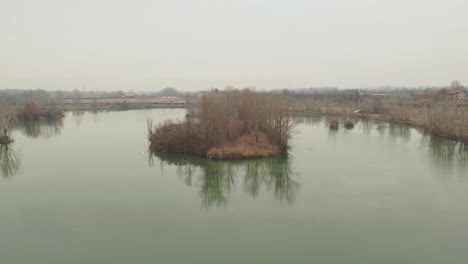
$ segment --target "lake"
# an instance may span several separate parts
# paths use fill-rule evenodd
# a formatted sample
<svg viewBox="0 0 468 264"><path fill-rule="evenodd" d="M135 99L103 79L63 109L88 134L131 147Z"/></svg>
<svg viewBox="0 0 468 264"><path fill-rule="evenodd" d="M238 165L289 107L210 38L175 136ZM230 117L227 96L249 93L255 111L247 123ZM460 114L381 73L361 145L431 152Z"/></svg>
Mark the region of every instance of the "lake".
<svg viewBox="0 0 468 264"><path fill-rule="evenodd" d="M358 120L353 130L330 131L328 127L329 117L310 115L298 116L290 157L234 161L216 161L190 156L148 152L146 120L150 118L157 123L167 119L184 117L185 109L156 109L115 112L69 112L63 120L34 123L20 125L12 132L15 142L12 146L0 148L0 263L101 263L368 263L468 263L468 148L454 142L430 136L415 128L366 120Z"/></svg>

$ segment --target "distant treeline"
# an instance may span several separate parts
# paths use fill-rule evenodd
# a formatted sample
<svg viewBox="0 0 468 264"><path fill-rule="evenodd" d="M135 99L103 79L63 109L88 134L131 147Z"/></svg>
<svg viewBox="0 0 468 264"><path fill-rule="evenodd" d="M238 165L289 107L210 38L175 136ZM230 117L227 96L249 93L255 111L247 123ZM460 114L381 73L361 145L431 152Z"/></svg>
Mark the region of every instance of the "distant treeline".
<svg viewBox="0 0 468 264"><path fill-rule="evenodd" d="M0 90L0 98L4 99L10 103L14 104L16 100L24 98L28 100L35 99L42 100L46 98L63 99L106 99L123 98L146 97L158 97L162 96L171 97L181 97L194 96L200 92L198 91L179 91L174 88L168 87L163 89L154 91L140 91L136 92L132 91L123 91L119 90L113 91L99 91L81 90L77 89L73 90L63 90L47 91L39 89L35 90L28 90L8 89Z"/></svg>
<svg viewBox="0 0 468 264"><path fill-rule="evenodd" d="M33 100L41 104L47 103L52 99L56 100L65 99L105 99L122 98L169 97L193 97L208 92L222 90L217 88L202 89L191 91L181 91L171 87L150 91L135 91L131 90L127 91L118 90L112 91L97 91L81 89L47 91L39 89L33 90L8 89L0 90L0 101L6 101L11 104L15 104L19 101ZM373 88L341 89L334 87L302 88L286 88L267 91L250 88L260 94L272 94L317 96L322 98L331 97L356 98L360 96L375 95L393 95L408 96L425 94L435 92L444 89L451 89L454 85L468 92L468 89L463 87L459 82L455 81L455 84L443 87L421 87L411 88L386 86L378 88ZM228 87L225 89L232 89L232 87Z"/></svg>
<svg viewBox="0 0 468 264"><path fill-rule="evenodd" d="M286 88L273 90L265 93L281 94L294 95L306 95L337 96L347 94L359 93L361 95L414 95L430 93L436 92L445 89L450 89L454 88L463 89L468 93L468 88L462 86L459 81L454 81L451 85L447 86L435 87L399 87L385 86L377 88L355 88L341 89L334 87L303 88Z"/></svg>

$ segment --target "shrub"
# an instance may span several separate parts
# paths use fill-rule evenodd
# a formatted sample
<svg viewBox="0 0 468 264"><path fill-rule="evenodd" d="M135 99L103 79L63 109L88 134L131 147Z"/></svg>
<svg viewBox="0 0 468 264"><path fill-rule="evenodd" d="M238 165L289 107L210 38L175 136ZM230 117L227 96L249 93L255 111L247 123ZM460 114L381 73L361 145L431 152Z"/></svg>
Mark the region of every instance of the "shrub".
<svg viewBox="0 0 468 264"><path fill-rule="evenodd" d="M350 121L345 121L345 124L344 125L346 129L350 129L354 128L354 123Z"/></svg>
<svg viewBox="0 0 468 264"><path fill-rule="evenodd" d="M338 121L336 120L332 120L330 123L330 129L333 130L338 130Z"/></svg>

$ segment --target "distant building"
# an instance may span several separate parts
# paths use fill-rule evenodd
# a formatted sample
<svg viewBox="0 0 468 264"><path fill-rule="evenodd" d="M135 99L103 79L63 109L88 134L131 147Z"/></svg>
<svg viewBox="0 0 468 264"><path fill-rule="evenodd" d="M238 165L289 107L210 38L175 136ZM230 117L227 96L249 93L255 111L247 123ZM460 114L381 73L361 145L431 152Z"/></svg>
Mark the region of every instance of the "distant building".
<svg viewBox="0 0 468 264"><path fill-rule="evenodd" d="M462 89L450 89L452 90L447 90L447 95L454 100L460 103L464 103L465 101L465 91Z"/></svg>

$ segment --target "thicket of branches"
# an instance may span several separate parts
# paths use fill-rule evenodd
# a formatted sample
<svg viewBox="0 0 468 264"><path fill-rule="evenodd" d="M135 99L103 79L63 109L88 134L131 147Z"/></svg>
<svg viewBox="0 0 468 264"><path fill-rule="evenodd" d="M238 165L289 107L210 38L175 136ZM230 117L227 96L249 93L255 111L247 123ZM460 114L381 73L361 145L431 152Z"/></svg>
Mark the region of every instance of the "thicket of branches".
<svg viewBox="0 0 468 264"><path fill-rule="evenodd" d="M239 158L246 156L268 156L287 152L293 127L293 120L284 98L279 95L260 95L251 90L236 90L231 89L223 91L207 93L198 98L188 110L184 121L180 122L167 121L154 130L150 124L149 135L152 149L167 152L191 153L208 156L221 157Z"/></svg>
<svg viewBox="0 0 468 264"><path fill-rule="evenodd" d="M51 104L47 106L42 106L35 101L26 101L22 108L18 109L17 116L18 118L24 120L38 120L42 118L59 118L64 116L62 107L57 104Z"/></svg>
<svg viewBox="0 0 468 264"><path fill-rule="evenodd" d="M442 97L433 102L430 108L427 109L426 118L426 129L434 134L439 136L456 140L459 140L468 144L468 111L467 107L461 106L448 97Z"/></svg>

